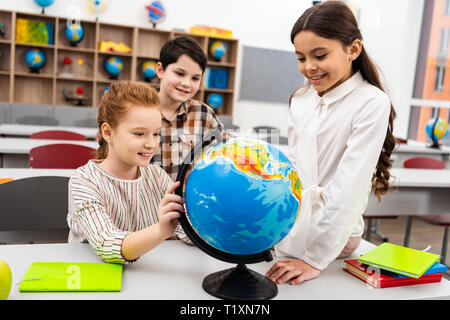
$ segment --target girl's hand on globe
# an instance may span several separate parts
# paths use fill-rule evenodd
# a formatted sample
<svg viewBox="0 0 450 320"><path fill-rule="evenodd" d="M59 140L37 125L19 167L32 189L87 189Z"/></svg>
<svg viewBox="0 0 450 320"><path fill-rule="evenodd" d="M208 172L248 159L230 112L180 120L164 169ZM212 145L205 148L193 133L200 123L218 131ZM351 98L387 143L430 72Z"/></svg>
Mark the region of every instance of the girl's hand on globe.
<svg viewBox="0 0 450 320"><path fill-rule="evenodd" d="M304 281L314 279L320 275L320 270L313 267L302 260L296 259L286 259L284 260L279 260L270 268L266 274L266 277L278 284L282 284L288 281L293 285L298 284Z"/></svg>
<svg viewBox="0 0 450 320"><path fill-rule="evenodd" d="M178 224L178 219L180 216L180 212L185 211L183 206L184 202L183 198L173 193L178 187L181 182L177 181L168 188L159 206L159 211L158 209L159 217L159 222L162 235L166 238L172 236Z"/></svg>

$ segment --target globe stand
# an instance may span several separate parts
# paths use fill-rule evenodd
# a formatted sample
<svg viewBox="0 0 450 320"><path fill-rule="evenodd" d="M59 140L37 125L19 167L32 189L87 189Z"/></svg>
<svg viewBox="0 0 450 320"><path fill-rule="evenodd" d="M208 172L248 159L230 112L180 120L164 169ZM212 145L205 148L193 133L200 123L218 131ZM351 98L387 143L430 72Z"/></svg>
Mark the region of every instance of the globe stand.
<svg viewBox="0 0 450 320"><path fill-rule="evenodd" d="M224 299L270 299L276 296L278 292L276 284L262 275L254 271L247 268L245 264L266 261L268 262L274 260L269 249L255 254L240 255L228 253L217 249L209 244L200 237L191 225L185 212L180 212L180 224L188 237L196 246L209 255L219 260L231 263L237 263L237 267L223 270L210 274L204 278L202 286L205 291L216 297ZM175 194L183 197L183 188L185 179L191 165L202 153L202 148L208 145L214 141L218 141L222 139L221 131L217 130L212 130L198 143L194 147L189 155L185 158L177 176L177 181L180 181L180 186L175 190Z"/></svg>
<svg viewBox="0 0 450 320"><path fill-rule="evenodd" d="M40 74L40 72L39 68L37 68L29 67L30 73Z"/></svg>
<svg viewBox="0 0 450 320"><path fill-rule="evenodd" d="M236 267L223 270L213 273L205 277L202 284L203 289L210 294L221 299L257 300L261 300L270 299L276 296L278 292L277 286L275 283L259 273L247 268L246 264L238 264Z"/></svg>

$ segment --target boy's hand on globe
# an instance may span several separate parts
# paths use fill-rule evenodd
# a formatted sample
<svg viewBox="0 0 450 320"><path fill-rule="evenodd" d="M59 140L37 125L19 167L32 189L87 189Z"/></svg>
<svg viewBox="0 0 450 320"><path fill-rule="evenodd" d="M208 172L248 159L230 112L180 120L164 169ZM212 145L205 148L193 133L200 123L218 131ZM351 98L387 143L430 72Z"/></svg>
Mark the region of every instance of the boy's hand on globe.
<svg viewBox="0 0 450 320"><path fill-rule="evenodd" d="M278 284L282 284L288 281L293 285L298 284L304 281L314 279L320 275L320 270L313 267L302 260L296 259L286 259L284 260L279 260L270 268L266 274L266 277Z"/></svg>
<svg viewBox="0 0 450 320"><path fill-rule="evenodd" d="M183 208L184 201L182 197L173 193L178 187L181 182L177 181L168 188L159 206L159 211L158 209L159 217L159 222L162 234L164 238L172 236L178 223L178 219L180 216L180 212L184 212L184 206Z"/></svg>

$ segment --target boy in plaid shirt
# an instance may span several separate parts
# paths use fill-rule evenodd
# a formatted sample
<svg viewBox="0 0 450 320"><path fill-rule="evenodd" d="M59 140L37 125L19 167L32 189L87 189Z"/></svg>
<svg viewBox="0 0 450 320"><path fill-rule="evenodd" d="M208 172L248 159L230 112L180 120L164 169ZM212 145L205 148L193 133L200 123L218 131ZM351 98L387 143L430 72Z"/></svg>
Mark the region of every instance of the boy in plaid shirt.
<svg viewBox="0 0 450 320"><path fill-rule="evenodd" d="M190 153L192 148L212 129L218 129L224 133L224 126L215 114L212 108L206 104L192 99L198 91L201 84L202 77L207 64L207 58L197 42L187 37L179 37L165 43L160 52L160 58L156 68L156 73L160 81L160 87L159 96L161 100L162 126L160 147L150 162L161 166L175 182L179 170L186 156Z"/></svg>
<svg viewBox="0 0 450 320"><path fill-rule="evenodd" d="M161 131L160 146L150 162L159 166L175 181L185 158L190 154L192 148L212 129L219 129L225 136L225 130L224 126L215 114L212 108L202 102L192 99L199 90L203 74L207 64L207 58L197 42L187 37L179 37L165 43L161 49L159 61L156 67L156 73L160 81L159 97L161 101L162 127ZM182 241L192 244L179 224L174 234Z"/></svg>

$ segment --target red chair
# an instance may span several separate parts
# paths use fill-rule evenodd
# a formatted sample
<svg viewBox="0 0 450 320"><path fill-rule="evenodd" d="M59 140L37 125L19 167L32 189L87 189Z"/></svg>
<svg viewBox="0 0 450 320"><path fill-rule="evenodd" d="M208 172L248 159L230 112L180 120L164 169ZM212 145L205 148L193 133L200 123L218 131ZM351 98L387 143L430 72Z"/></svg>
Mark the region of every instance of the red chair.
<svg viewBox="0 0 450 320"><path fill-rule="evenodd" d="M404 161L403 166L404 168L408 168L433 169L445 169L445 163L442 161L437 159L425 157L414 157L416 158L411 158Z"/></svg>
<svg viewBox="0 0 450 320"><path fill-rule="evenodd" d="M87 139L85 135L70 131L62 130L49 130L47 131L42 131L33 133L30 137L30 138L35 139L49 139L68 140L87 140Z"/></svg>
<svg viewBox="0 0 450 320"><path fill-rule="evenodd" d="M29 162L30 168L43 168L66 169L75 169L87 163L91 159L95 159L96 150L92 148L75 144L50 144L37 147L31 149L29 155Z"/></svg>
<svg viewBox="0 0 450 320"><path fill-rule="evenodd" d="M445 264L446 255L447 251L448 237L448 228L450 225L450 215L445 214L441 215L424 215L419 217L435 225L441 226L445 228L441 250L441 258L440 263ZM442 161L437 159L424 157L418 157L405 160L403 164L404 168L428 169L432 169L437 170L445 169L445 163ZM408 246L411 230L413 216L408 216L407 221L406 229L405 233L404 246Z"/></svg>

